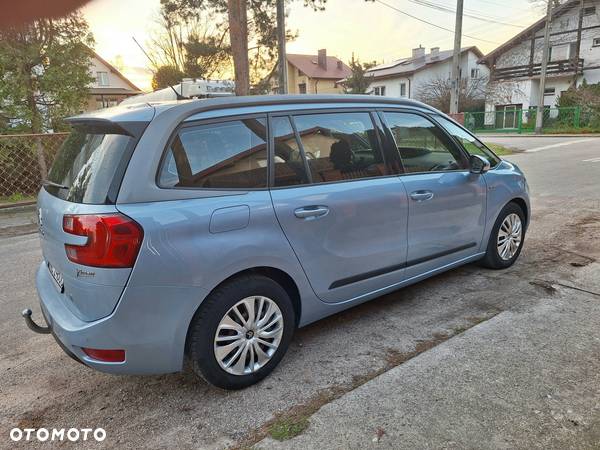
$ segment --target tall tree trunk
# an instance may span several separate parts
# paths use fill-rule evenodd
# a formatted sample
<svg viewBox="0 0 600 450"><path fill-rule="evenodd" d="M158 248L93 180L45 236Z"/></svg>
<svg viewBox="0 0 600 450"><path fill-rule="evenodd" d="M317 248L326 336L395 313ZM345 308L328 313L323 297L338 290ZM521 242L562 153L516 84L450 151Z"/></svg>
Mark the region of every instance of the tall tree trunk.
<svg viewBox="0 0 600 450"><path fill-rule="evenodd" d="M247 0L228 0L228 14L230 41L234 65L235 83L235 91L236 95L248 95L249 91L249 72L248 49L247 9Z"/></svg>

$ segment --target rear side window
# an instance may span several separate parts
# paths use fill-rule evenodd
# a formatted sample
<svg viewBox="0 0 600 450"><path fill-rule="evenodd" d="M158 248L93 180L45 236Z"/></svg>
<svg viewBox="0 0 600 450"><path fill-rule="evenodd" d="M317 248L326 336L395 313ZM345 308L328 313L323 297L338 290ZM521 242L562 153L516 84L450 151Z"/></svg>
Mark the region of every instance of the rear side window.
<svg viewBox="0 0 600 450"><path fill-rule="evenodd" d="M385 117L399 151L405 171L409 173L440 171L460 170L467 167L466 158L452 144L451 140L431 121L417 114L386 112Z"/></svg>
<svg viewBox="0 0 600 450"><path fill-rule="evenodd" d="M267 173L268 158L266 144L266 123L264 119L250 118L246 119L186 127L179 130L172 141L164 158L159 177L159 185L163 187L235 189L267 188Z"/></svg>
<svg viewBox="0 0 600 450"><path fill-rule="evenodd" d="M110 195L113 188L119 184L124 161L129 155L128 149L134 138L125 135L89 133L81 129L75 129L66 139L59 152L48 175L48 180L55 185L48 184L45 188L52 195L71 202L89 204L98 204L115 203L114 195Z"/></svg>
<svg viewBox="0 0 600 450"><path fill-rule="evenodd" d="M435 118L446 130L450 134L456 138L463 146L466 151L471 155L479 155L485 157L490 163L493 168L500 163L500 158L497 156L480 141L471 134L450 120L442 116L435 116Z"/></svg>
<svg viewBox="0 0 600 450"><path fill-rule="evenodd" d="M303 157L294 132L288 117L276 117L271 120L274 148L274 185L277 187L298 185L308 183L308 179Z"/></svg>
<svg viewBox="0 0 600 450"><path fill-rule="evenodd" d="M378 145L375 129L369 113L325 113L319 114L294 116L294 119L310 169L313 183L339 181L383 176L388 174L385 163Z"/></svg>

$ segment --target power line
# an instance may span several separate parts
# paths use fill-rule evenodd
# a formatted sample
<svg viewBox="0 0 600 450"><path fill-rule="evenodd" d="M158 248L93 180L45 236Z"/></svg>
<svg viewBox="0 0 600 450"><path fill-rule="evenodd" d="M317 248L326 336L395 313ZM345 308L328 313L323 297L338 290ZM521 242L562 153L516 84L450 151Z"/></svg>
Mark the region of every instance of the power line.
<svg viewBox="0 0 600 450"><path fill-rule="evenodd" d="M512 11L531 12L531 8L521 8L510 5L510 6L505 3L502 3L489 0L477 0L478 2L490 4L491 5L500 6L506 9L508 8ZM472 9L467 8L463 9L468 12L486 14L481 11L476 10ZM453 4L457 3L453 0L442 0L445 2L447 1ZM511 16L506 16L509 17Z"/></svg>
<svg viewBox="0 0 600 450"><path fill-rule="evenodd" d="M513 6L509 6L504 3L488 0L478 0L478 1L492 5L498 6L506 8L508 7L512 10L516 10L526 12L531 12L531 9L527 8L517 8Z"/></svg>
<svg viewBox="0 0 600 450"><path fill-rule="evenodd" d="M454 33L454 30L444 27L420 18L404 11L394 6L387 3L382 0L373 0L393 10L402 14L429 25L449 32ZM499 45L500 43L468 35L463 33L462 35L471 39L493 44Z"/></svg>
<svg viewBox="0 0 600 450"><path fill-rule="evenodd" d="M466 12L462 15L476 20L494 23L502 25L514 27L519 28L526 28L524 26L502 21L489 16L478 14L468 13ZM456 14L456 10L448 7L425 0L409 0L410 2L433 9L444 12L452 14Z"/></svg>

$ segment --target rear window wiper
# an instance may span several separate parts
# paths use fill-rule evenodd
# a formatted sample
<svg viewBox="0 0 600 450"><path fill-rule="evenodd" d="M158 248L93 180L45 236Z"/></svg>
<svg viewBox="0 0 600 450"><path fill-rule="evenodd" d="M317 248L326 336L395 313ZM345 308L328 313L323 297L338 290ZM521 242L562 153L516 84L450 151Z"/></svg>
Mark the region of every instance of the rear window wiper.
<svg viewBox="0 0 600 450"><path fill-rule="evenodd" d="M43 180L42 183L43 186L46 186L55 187L59 189L70 189L70 187L68 186L53 182L54 181L47 180Z"/></svg>

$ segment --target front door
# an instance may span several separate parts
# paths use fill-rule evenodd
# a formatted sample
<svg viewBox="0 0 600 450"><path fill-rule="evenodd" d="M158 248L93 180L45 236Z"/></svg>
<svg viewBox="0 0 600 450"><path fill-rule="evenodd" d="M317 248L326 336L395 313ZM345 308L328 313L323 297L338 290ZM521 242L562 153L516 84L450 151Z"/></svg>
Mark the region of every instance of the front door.
<svg viewBox="0 0 600 450"><path fill-rule="evenodd" d="M294 131L289 117L272 117L271 127L274 144L274 183L271 194L277 217L286 236L293 248L315 292L325 302L337 302L350 300L401 281L407 252L406 234L408 202L404 186L382 154L377 133L369 112L336 112L332 113L298 114L293 117Z"/></svg>
<svg viewBox="0 0 600 450"><path fill-rule="evenodd" d="M384 112L384 117L401 156L405 174L400 177L408 194L409 201L408 242L406 277L410 278L470 256L478 252L484 232L486 200L486 184L482 176L470 173L468 169L468 159L447 134L426 117L411 113Z"/></svg>

